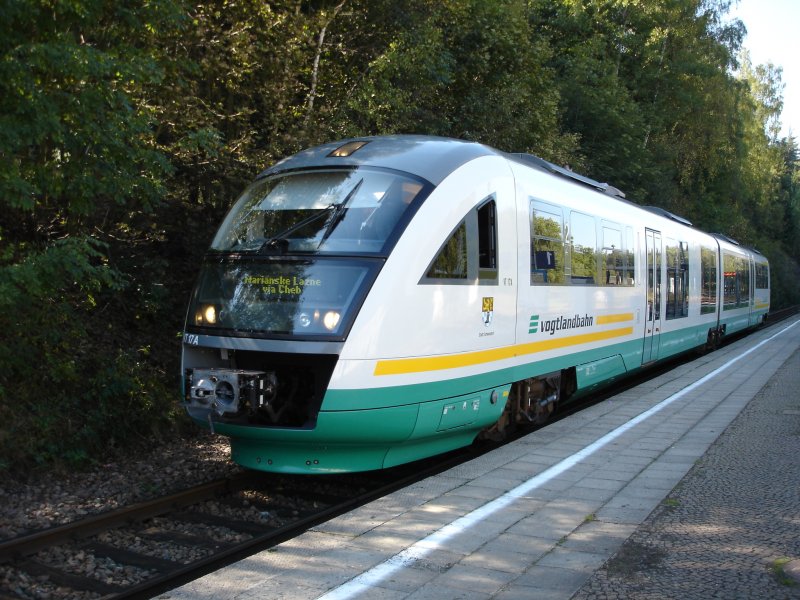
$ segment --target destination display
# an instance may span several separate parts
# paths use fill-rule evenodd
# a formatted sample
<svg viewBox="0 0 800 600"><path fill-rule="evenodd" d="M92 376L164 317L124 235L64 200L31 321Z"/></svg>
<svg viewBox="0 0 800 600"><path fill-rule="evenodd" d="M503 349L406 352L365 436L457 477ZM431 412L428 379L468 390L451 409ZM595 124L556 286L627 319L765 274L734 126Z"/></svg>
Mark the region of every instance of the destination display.
<svg viewBox="0 0 800 600"><path fill-rule="evenodd" d="M378 265L376 261L353 259L317 259L304 261L227 262L210 261L205 266L190 309L196 327L223 329L260 335L264 337L292 335L342 337L349 322L348 318L365 293L375 274Z"/></svg>

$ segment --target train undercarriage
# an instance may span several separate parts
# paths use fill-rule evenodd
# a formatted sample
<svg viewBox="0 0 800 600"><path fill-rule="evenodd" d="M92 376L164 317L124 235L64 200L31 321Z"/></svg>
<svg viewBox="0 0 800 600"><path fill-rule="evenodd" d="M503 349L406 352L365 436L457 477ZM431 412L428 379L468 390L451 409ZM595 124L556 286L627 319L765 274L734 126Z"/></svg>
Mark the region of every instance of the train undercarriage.
<svg viewBox="0 0 800 600"><path fill-rule="evenodd" d="M480 439L488 439L498 441L505 439L520 427L527 425L540 425L546 422L551 416L560 402L566 401L577 389L576 369L574 367L515 382L512 386L506 406L498 421L479 435Z"/></svg>
<svg viewBox="0 0 800 600"><path fill-rule="evenodd" d="M185 405L194 416L208 422L213 430L214 422L266 427L313 428L335 363L335 356L308 356L298 361L298 355L287 355L251 352L231 352L227 367L218 367L187 369L185 381ZM546 423L558 406L572 396L577 389L576 372L573 367L518 381L512 384L505 408L496 422L480 433L479 439L503 440L521 427Z"/></svg>

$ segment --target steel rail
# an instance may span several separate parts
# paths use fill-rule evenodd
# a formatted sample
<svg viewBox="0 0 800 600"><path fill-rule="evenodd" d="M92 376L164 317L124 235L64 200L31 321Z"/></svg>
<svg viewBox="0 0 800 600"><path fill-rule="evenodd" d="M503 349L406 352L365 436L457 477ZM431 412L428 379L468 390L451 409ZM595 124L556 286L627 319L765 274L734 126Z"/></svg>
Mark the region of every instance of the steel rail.
<svg viewBox="0 0 800 600"><path fill-rule="evenodd" d="M164 514L189 505L234 491L243 485L251 477L251 473L244 473L238 477L230 477L213 481L162 497L150 500L91 516L72 522L23 535L0 542L0 565L33 554L42 549L66 542L82 539L110 529Z"/></svg>
<svg viewBox="0 0 800 600"><path fill-rule="evenodd" d="M452 467L477 455L478 451L467 449L424 461L413 468L402 466L383 472L352 476L353 482L344 481L343 488L366 489L361 494L322 494L323 508L302 513L283 526L275 527L219 517L190 515L184 511L185 507L216 497L220 498L243 490L265 488L264 473L247 471L239 476L211 482L161 498L144 502L5 541L0 544L0 563L9 563L32 574L45 575L65 586L102 593L104 600L127 598L147 598L192 580L259 551L267 549L302 533L309 528L419 480ZM99 533L149 519L155 517L173 518L183 521L209 521L232 530L249 534L252 538L234 543L211 543L198 537L199 545L213 550L213 554L186 564L151 557L107 546L100 542L87 540L81 547L100 556L108 556L122 563L152 569L157 574L142 582L127 586L113 585L98 585L84 577L66 574L29 558L36 552L58 544L86 539ZM281 489L281 494L298 494L320 501L321 496L317 491ZM191 536L182 536L185 542Z"/></svg>

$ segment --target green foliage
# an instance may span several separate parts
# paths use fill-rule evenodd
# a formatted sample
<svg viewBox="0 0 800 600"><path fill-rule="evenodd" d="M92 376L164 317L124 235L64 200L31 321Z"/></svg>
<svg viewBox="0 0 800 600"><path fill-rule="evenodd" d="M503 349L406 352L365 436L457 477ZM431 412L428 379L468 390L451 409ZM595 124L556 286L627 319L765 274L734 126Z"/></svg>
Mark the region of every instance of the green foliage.
<svg viewBox="0 0 800 600"><path fill-rule="evenodd" d="M546 64L551 50L529 22L525 4L512 0L485 2L478 0L439 2L427 0L409 0L403 3L387 2L371 3L370 12L380 18L387 34L383 48L376 49L363 78L342 107L348 121L342 131L349 135L368 133L420 133L476 140L510 151L533 151L556 160L570 160L575 140L560 133L558 121L559 100L554 85L554 73Z"/></svg>
<svg viewBox="0 0 800 600"><path fill-rule="evenodd" d="M76 237L56 242L42 252L31 252L23 261L0 267L0 329L8 342L0 345L0 403L5 416L0 431L0 470L24 470L32 465L75 464L90 458L96 459L114 447L137 441L164 425L164 419L174 408L155 401L163 395L163 385L142 362L141 353L127 348L117 348L109 354L102 353L105 315L99 304L110 295L126 293L124 278L103 263L103 246L89 239Z"/></svg>
<svg viewBox="0 0 800 600"><path fill-rule="evenodd" d="M135 435L130 423L140 424L139 434L153 430L154 415L170 413L173 405L145 406L140 400L165 387L162 379L146 373L137 351L117 344L132 335L118 335L133 324L125 321L129 310L140 314L148 309L135 272L124 258L131 247L151 245L159 238L156 212L163 206L164 183L171 170L167 156L156 147L151 97L163 84L166 61L153 41L180 22L178 7L170 2L133 2L111 3L77 0L55 3L19 0L4 3L0 11L0 262L0 327L4 340L0 347L0 401L7 417L0 433L4 469L23 471L30 466L75 463L97 456L120 440L128 444ZM124 395L136 400L122 412ZM105 390L121 392L113 398Z"/></svg>
<svg viewBox="0 0 800 600"><path fill-rule="evenodd" d="M143 93L162 83L163 69L144 46L152 37L151 31L161 17L161 3L143 3L139 7L97 2L41 3L33 1L11 2L0 22L0 138L0 196L7 212L2 222L7 234L26 241L59 232L79 232L86 218L99 211L119 212L121 208L132 203L151 211L163 192L161 177L169 170L164 156L154 148L151 130L152 116ZM37 213L36 225L22 216L33 211ZM42 232L40 224L46 221L48 229Z"/></svg>

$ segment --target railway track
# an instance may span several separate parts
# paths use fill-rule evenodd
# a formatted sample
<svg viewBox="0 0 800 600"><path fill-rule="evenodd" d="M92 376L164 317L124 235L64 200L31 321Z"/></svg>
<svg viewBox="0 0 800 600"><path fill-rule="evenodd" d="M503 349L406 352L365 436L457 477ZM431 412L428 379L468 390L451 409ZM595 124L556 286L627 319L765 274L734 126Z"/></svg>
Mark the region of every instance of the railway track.
<svg viewBox="0 0 800 600"><path fill-rule="evenodd" d="M0 542L0 600L28 598L56 598L95 599L148 598L240 559L296 536L311 527L409 484L471 458L475 453L459 452L417 464L369 474L314 477L294 477L255 472L245 472L236 477L211 482L174 494Z"/></svg>
<svg viewBox="0 0 800 600"><path fill-rule="evenodd" d="M779 322L788 318L800 312L800 306L792 306L780 310L774 311L769 311L767 322L772 323Z"/></svg>
<svg viewBox="0 0 800 600"><path fill-rule="evenodd" d="M461 463L495 447L497 443L485 442L471 448L426 461L381 472L341 476L297 477L251 472L205 484L177 493L0 542L0 600L63 597L79 599L148 598L217 569L234 561L285 541L322 522L414 482ZM669 369L690 358L682 357L624 382L624 388ZM619 391L619 387L571 406L557 418L562 418ZM770 314L769 322L774 323L798 313L797 306ZM87 564L104 566L89 573L81 569Z"/></svg>

